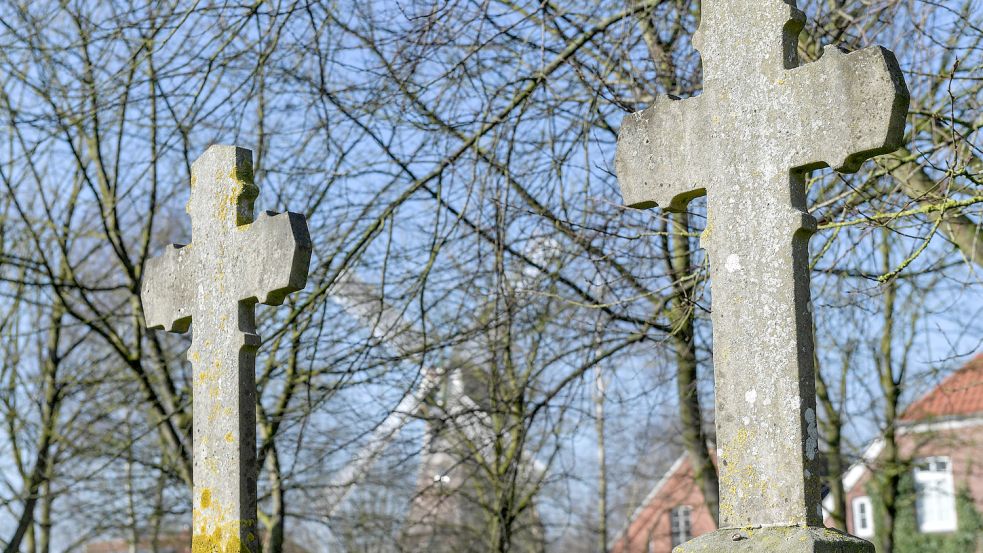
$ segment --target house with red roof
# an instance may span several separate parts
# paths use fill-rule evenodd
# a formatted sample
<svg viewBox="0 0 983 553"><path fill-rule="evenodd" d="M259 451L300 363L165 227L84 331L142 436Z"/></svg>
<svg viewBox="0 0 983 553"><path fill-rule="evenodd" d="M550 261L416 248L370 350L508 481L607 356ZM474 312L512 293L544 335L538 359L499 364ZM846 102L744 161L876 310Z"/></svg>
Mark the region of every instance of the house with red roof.
<svg viewBox="0 0 983 553"><path fill-rule="evenodd" d="M903 532L907 531L911 549L935 550L942 546L930 546L952 538L962 530L976 533L975 542L952 550L970 553L983 551L983 528L979 528L979 513L983 513L983 354L976 357L906 409L897 424L896 439L903 476L897 524ZM879 438L868 446L860 461L850 468L843 478L846 500L846 522L849 533L872 540L878 531L878 518L872 497L877 493L872 481L877 471L886 469L883 458L884 440ZM828 512L833 506L828 497L823 505ZM898 543L897 551L903 551L904 543Z"/></svg>
<svg viewBox="0 0 983 553"><path fill-rule="evenodd" d="M983 354L980 354L912 404L901 416L895 433L903 475L896 520L895 553L948 552L983 553L983 471ZM669 553L674 546L717 528L705 504L702 492L695 481L688 457L684 453L670 468L650 492L609 545L610 553ZM850 468L843 478L846 495L847 532L875 542L877 534L876 488L870 484L876 472L883 469L884 440L878 439L869 445L860 461ZM828 496L823 504L827 514L832 509L832 499ZM832 520L827 516L826 525L832 527Z"/></svg>
<svg viewBox="0 0 983 553"><path fill-rule="evenodd" d="M610 553L668 553L674 547L694 537L716 530L716 523L705 503L702 491L695 481L692 465L686 453L676 459L669 469L656 484L630 517L628 522L622 529L609 546Z"/></svg>

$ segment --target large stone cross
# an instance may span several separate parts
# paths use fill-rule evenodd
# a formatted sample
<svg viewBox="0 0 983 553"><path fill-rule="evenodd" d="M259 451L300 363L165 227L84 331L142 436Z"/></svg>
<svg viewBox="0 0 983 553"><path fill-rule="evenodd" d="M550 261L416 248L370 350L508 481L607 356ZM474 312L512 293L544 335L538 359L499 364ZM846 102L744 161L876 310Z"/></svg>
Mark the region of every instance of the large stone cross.
<svg viewBox="0 0 983 553"><path fill-rule="evenodd" d="M193 366L193 551L198 552L258 552L256 439L255 434L255 356L260 340L255 327L255 303L279 305L287 294L305 287L312 247L304 215L266 212L253 222L253 204L259 189L253 184L252 152L235 146L212 146L192 165L191 196L186 208L191 218L193 241L188 245L171 245L163 255L147 261L141 294L147 327L185 333L193 322L193 340L187 356Z"/></svg>
<svg viewBox="0 0 983 553"><path fill-rule="evenodd" d="M856 171L864 160L900 146L909 97L898 63L892 53L878 46L847 54L828 46L819 61L799 67L796 52L797 38L805 19L792 0L703 0L700 27L692 42L701 53L704 78L703 94L683 101L661 96L649 109L626 116L618 140L616 169L626 205L684 211L689 200L707 193L707 221L701 241L710 261L721 528L778 527L821 527L818 444L815 403L812 322L809 284L808 241L817 224L807 212L803 172L827 165L844 172ZM728 550L753 541L733 532L717 534L728 541Z"/></svg>

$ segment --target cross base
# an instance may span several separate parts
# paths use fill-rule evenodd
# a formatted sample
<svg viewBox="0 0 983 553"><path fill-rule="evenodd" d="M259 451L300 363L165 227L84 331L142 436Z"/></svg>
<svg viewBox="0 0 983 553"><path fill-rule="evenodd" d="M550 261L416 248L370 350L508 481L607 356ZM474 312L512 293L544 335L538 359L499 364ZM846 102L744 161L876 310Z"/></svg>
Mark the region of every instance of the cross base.
<svg viewBox="0 0 983 553"><path fill-rule="evenodd" d="M874 547L870 542L844 533L838 530L818 527L779 527L736 529L722 529L700 536L673 549L674 553L874 553Z"/></svg>

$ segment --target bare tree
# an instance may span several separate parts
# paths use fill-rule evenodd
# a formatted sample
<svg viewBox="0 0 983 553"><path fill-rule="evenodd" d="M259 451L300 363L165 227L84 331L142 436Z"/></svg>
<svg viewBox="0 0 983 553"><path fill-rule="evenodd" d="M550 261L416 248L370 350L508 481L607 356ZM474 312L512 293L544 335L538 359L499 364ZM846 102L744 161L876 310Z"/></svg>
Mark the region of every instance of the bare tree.
<svg viewBox="0 0 983 553"><path fill-rule="evenodd" d="M428 418L406 417L405 431L378 449L340 512L317 500L338 480L404 398L417 393L423 368L451 364L469 369L462 385L481 408L487 444L460 439L461 456L485 484L468 492L482 514L484 549L512 551L530 512L537 511L546 547L601 551L645 494L643 484L683 447L692 461L710 512L716 512L716 476L711 457L712 362L709 321L712 287L696 240L706 221L702 204L679 216L623 209L611 165L620 119L661 95L694 96L702 89L699 53L691 47L701 10L698 0L516 2L512 0L341 4L287 0L243 4L120 0L97 5L7 1L0 15L0 113L5 141L0 161L0 324L3 433L0 492L0 538L7 551L69 550L94 539L116 536L154 544L189 524L191 373L183 358L188 339L144 331L139 293L144 262L165 244L190 239L184 208L191 161L213 141L252 147L263 206L304 212L316 246L309 287L280 313L259 312L264 355L257 362L261 511L265 550L273 552L331 511L337 538L353 549L394 543L413 504L424 429L439 418L440 405L432 398ZM844 504L835 474L850 464L864 439L889 430L911 396L911 383L942 361L964 357L980 346L976 301L980 263L980 20L978 2L801 2L811 21L798 41L800 58L812 61L833 41L854 48L880 42L897 51L913 95L906 147L854 176L815 172L806 183L812 213L821 225L812 247L820 397L839 525ZM374 285L369 303L388 306L417 331L411 347L397 347L330 298L353 270ZM534 460L547 468L539 476L520 468ZM114 483L126 481L131 493L113 494ZM891 318L893 333L872 337Z"/></svg>

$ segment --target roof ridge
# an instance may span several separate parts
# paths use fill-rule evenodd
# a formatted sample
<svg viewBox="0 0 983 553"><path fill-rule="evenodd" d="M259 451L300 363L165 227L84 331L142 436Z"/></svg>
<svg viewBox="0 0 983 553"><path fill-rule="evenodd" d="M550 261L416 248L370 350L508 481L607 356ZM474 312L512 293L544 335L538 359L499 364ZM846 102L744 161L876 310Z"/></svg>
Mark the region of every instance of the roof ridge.
<svg viewBox="0 0 983 553"><path fill-rule="evenodd" d="M962 366L941 380L938 384L907 407L898 419L907 422L944 417L959 417L983 412L983 352L977 354Z"/></svg>

